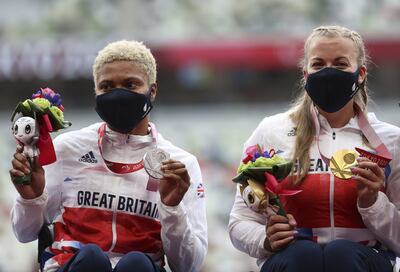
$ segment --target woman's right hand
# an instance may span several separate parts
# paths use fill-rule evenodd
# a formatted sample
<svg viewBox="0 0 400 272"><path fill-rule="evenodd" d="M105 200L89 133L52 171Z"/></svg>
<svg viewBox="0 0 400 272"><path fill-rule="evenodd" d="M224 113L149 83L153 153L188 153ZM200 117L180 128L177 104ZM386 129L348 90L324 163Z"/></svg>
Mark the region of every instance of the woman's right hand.
<svg viewBox="0 0 400 272"><path fill-rule="evenodd" d="M287 214L287 218L283 216L277 215L273 215L269 216L267 223L266 230L266 237L264 243L264 248L270 251L277 251L285 247L294 240L297 233L296 228L297 224L294 218L291 214Z"/></svg>
<svg viewBox="0 0 400 272"><path fill-rule="evenodd" d="M29 162L26 157L22 154L20 149L17 149L13 156L12 162L12 168L9 172L12 181L17 177L21 177L27 174L32 173L31 178L31 183L26 185L18 184L13 183L22 198L27 199L32 199L40 196L43 192L45 184L44 169L40 165L38 161L38 157L33 158L34 160L32 169Z"/></svg>

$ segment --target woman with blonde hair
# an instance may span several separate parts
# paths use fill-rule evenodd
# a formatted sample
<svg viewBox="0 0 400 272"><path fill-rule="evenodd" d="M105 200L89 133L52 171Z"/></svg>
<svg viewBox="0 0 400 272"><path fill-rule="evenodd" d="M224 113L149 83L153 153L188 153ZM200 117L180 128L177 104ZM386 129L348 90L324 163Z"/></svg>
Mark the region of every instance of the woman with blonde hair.
<svg viewBox="0 0 400 272"><path fill-rule="evenodd" d="M396 256L400 256L400 128L378 120L373 113L367 113L368 96L367 87L367 56L362 38L357 32L338 26L322 26L313 30L305 42L302 66L303 77L300 96L289 111L265 118L259 125L245 144L245 148L257 144L264 147L283 151L280 155L295 162L293 173L279 184L284 188L294 188L303 190L299 194L281 199L287 212L287 217L274 214L261 214L249 209L242 198L239 189L230 215L229 230L233 245L238 249L257 259L262 272L293 271L392 271Z"/></svg>

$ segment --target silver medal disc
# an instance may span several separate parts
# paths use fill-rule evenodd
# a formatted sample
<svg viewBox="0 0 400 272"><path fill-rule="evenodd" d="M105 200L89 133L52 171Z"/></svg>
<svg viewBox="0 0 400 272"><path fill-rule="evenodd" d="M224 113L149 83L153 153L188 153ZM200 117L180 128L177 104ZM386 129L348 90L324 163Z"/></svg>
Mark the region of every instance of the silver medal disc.
<svg viewBox="0 0 400 272"><path fill-rule="evenodd" d="M147 173L152 177L156 179L160 179L163 177L163 173L161 169L162 163L164 161L169 159L170 158L170 154L161 149L156 148L149 151L145 154L144 159L144 167Z"/></svg>

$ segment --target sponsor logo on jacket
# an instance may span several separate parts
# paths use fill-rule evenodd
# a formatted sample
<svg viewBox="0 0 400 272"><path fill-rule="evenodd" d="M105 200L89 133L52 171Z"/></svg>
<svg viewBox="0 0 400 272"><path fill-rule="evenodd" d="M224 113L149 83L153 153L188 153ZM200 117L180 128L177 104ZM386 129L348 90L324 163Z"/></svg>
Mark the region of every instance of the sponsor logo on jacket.
<svg viewBox="0 0 400 272"><path fill-rule="evenodd" d="M295 127L291 129L287 134L287 136L296 136L296 132L297 128Z"/></svg>
<svg viewBox="0 0 400 272"><path fill-rule="evenodd" d="M92 151L89 152L82 156L79 160L80 162L93 163L97 163L98 161L95 157Z"/></svg>

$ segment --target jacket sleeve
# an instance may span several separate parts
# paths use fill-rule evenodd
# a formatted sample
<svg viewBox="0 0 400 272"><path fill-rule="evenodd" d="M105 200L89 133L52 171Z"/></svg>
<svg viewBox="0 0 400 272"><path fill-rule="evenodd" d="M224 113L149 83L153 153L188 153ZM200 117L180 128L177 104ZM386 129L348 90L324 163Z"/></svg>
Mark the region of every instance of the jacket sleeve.
<svg viewBox="0 0 400 272"><path fill-rule="evenodd" d="M175 272L192 272L199 271L207 252L207 227L204 195L201 191L203 187L200 168L196 159L193 156L190 161L184 162L191 178L191 184L181 203L174 207L164 205L159 198L158 202L161 225L161 237L165 254L166 254L169 266Z"/></svg>
<svg viewBox="0 0 400 272"><path fill-rule="evenodd" d="M45 223L51 223L56 216L60 213L61 199L62 171L61 162L62 161L58 160L56 162L44 167L45 173L45 180L46 184L42 195L34 199L25 199L18 195L11 211L11 221L14 234L19 241L25 243L33 241L37 239L41 228ZM57 143L56 139L54 143L57 157L61 157Z"/></svg>
<svg viewBox="0 0 400 272"><path fill-rule="evenodd" d="M237 188L234 204L230 214L229 226L228 224L230 238L234 247L252 257L260 259L266 259L271 253L264 249L264 241L266 237L266 224L267 220L266 216L255 212L248 208L241 196L238 185ZM269 146L265 139L264 133L265 119L256 129L244 145L243 156L247 147L257 144L263 145L265 147L269 147Z"/></svg>
<svg viewBox="0 0 400 272"><path fill-rule="evenodd" d="M362 208L358 207L358 209L366 226L372 231L380 242L395 252L397 256L400 256L400 176L400 134L392 150L393 159L390 165L391 172L386 180L386 196L383 192L379 192L377 200L373 205L367 208Z"/></svg>
<svg viewBox="0 0 400 272"><path fill-rule="evenodd" d="M260 259L267 258L271 253L264 248L264 241L266 237L266 217L253 211L247 207L242 198L238 186L233 207L230 215L229 226L228 224L230 238L234 247L252 257Z"/></svg>

